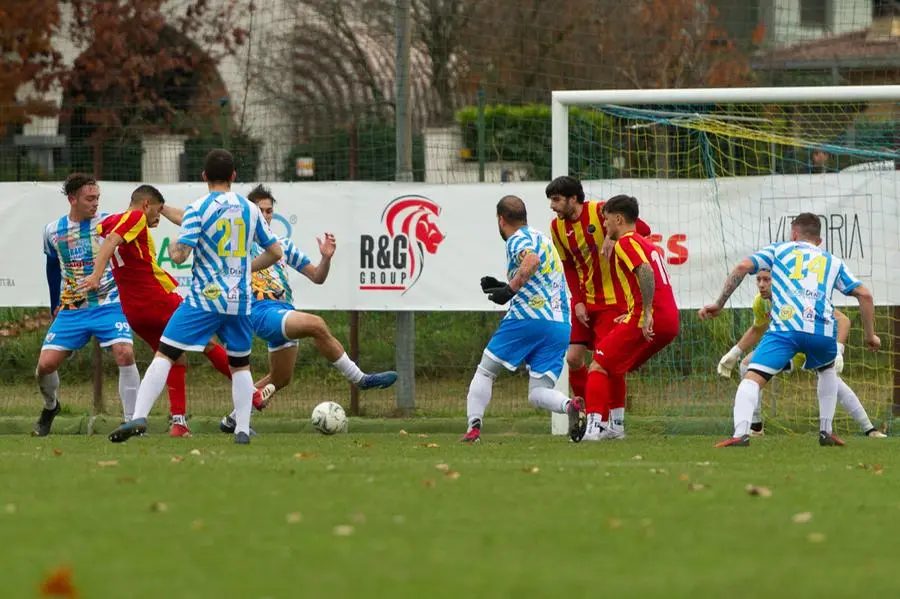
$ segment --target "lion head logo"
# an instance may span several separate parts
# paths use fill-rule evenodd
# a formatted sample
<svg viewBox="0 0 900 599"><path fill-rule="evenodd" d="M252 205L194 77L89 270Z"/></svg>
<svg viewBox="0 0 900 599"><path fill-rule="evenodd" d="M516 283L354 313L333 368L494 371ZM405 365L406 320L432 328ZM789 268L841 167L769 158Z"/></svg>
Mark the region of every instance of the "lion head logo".
<svg viewBox="0 0 900 599"><path fill-rule="evenodd" d="M387 205L382 215L382 220L391 238L401 235L407 236L407 250L409 283L406 290L413 286L422 272L425 253L435 254L445 237L434 221L441 213L441 207L431 200L422 196L406 195L397 198Z"/></svg>

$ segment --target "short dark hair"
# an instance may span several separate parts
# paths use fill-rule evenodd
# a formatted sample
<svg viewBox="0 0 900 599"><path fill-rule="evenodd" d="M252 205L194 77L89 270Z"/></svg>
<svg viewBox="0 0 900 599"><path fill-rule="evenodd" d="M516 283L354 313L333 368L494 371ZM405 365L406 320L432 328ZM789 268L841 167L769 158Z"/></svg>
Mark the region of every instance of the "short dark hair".
<svg viewBox="0 0 900 599"><path fill-rule="evenodd" d="M559 195L567 198L574 196L577 198L578 203L584 203L585 196L582 184L577 178L569 176L561 176L554 179L547 185L545 191L547 199L554 195Z"/></svg>
<svg viewBox="0 0 900 599"><path fill-rule="evenodd" d="M527 224L527 212L525 204L521 198L513 195L508 195L501 198L497 205L497 215L503 217L509 224Z"/></svg>
<svg viewBox="0 0 900 599"><path fill-rule="evenodd" d="M248 200L255 204L264 199L268 199L275 203L275 200L270 189L262 184L259 184L251 190L247 196Z"/></svg>
<svg viewBox="0 0 900 599"><path fill-rule="evenodd" d="M233 155L225 149L212 149L206 156L203 169L208 183L231 183L231 177L235 170L235 163Z"/></svg>
<svg viewBox="0 0 900 599"><path fill-rule="evenodd" d="M165 200L162 194L155 186L144 184L136 188L131 195L131 204L137 204L145 198L148 197L156 203L165 204Z"/></svg>
<svg viewBox="0 0 900 599"><path fill-rule="evenodd" d="M816 238L820 237L821 231L821 222L818 216L809 212L805 212L797 215L791 222L791 227L798 230L801 235L805 237Z"/></svg>
<svg viewBox="0 0 900 599"><path fill-rule="evenodd" d="M635 223L639 215L639 208L637 199L631 196L621 194L609 199L603 206L603 212L607 214L619 214L623 216L628 223Z"/></svg>
<svg viewBox="0 0 900 599"><path fill-rule="evenodd" d="M83 187L89 185L95 185L98 183L92 175L85 174L75 172L77 173L71 173L65 180L62 191L64 195L69 196L74 195Z"/></svg>

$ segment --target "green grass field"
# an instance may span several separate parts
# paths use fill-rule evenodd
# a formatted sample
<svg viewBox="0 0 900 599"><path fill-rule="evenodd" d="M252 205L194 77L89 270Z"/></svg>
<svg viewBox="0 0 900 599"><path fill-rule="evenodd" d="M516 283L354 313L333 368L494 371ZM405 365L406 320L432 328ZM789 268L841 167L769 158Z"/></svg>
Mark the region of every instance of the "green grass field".
<svg viewBox="0 0 900 599"><path fill-rule="evenodd" d="M403 435L395 433L324 436L302 433L261 435L248 447L234 446L229 436L208 434L180 440L156 435L113 446L101 436L0 437L0 531L4 597L37 597L43 579L59 567L71 566L73 582L81 598L318 597L677 597L835 597L894 592L897 586L892 545L900 531L898 440L850 437L846 448L819 448L812 435L770 435L746 449L715 450L712 437L667 437L639 433L622 443L574 445L548 435L490 435L478 446L460 446L457 435ZM746 485L766 487L772 496L750 496Z"/></svg>

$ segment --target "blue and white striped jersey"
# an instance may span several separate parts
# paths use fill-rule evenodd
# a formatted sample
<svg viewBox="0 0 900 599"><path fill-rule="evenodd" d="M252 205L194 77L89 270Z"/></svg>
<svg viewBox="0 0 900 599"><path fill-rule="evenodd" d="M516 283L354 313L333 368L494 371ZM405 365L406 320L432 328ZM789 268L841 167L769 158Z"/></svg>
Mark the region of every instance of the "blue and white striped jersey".
<svg viewBox="0 0 900 599"><path fill-rule="evenodd" d="M90 219L76 222L64 216L46 225L43 234L43 243L44 253L53 259L58 260L62 279L60 299L60 309L64 310L96 307L102 305L119 302L119 292L112 275L111 262L101 278L99 289L87 292L79 291L78 287L85 278L93 273L94 261L103 241L97 231L97 225L109 215L103 213L99 213Z"/></svg>
<svg viewBox="0 0 900 599"><path fill-rule="evenodd" d="M249 315L251 308L251 249L255 240L262 248L267 248L277 242L257 206L239 194L230 192L212 192L187 206L185 210L178 242L194 249L191 286L185 301L192 306L206 311L237 315Z"/></svg>
<svg viewBox="0 0 900 599"><path fill-rule="evenodd" d="M836 289L846 296L861 284L849 271L843 261L825 250L810 243L789 241L770 245L750 256L754 266L754 273L766 268L772 272L772 305L770 331L796 331L831 337L836 337L836 326L833 314L832 293Z"/></svg>
<svg viewBox="0 0 900 599"><path fill-rule="evenodd" d="M562 263L550 237L525 225L507 239L508 279L512 280L524 257L531 252L536 253L540 259L540 265L535 273L516 294L510 302L510 307L505 318L545 320L569 323L569 305Z"/></svg>
<svg viewBox="0 0 900 599"><path fill-rule="evenodd" d="M312 262L306 254L297 248L289 238L278 238L283 250L283 257L273 265L263 270L252 273L252 283L253 301L270 300L276 300L293 304L293 295L288 279L287 266L299 272ZM263 253L263 248L258 244L254 244L251 256L255 257Z"/></svg>

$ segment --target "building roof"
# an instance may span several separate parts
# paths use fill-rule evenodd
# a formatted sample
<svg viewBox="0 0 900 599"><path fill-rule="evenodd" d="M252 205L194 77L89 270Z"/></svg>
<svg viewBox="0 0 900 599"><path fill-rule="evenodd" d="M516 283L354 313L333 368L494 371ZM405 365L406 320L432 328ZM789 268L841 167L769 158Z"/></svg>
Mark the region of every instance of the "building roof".
<svg viewBox="0 0 900 599"><path fill-rule="evenodd" d="M795 44L758 53L753 58L753 68L760 70L790 70L823 69L835 67L848 69L889 68L900 68L900 36L875 34L872 30L866 29Z"/></svg>

